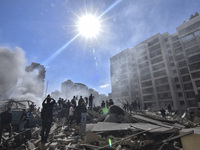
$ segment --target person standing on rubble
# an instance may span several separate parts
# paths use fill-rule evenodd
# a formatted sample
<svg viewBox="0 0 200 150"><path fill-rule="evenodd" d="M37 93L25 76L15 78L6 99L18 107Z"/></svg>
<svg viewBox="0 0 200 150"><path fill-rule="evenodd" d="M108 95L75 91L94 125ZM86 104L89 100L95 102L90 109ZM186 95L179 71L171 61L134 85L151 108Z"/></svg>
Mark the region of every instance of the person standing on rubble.
<svg viewBox="0 0 200 150"><path fill-rule="evenodd" d="M43 107L41 113L42 124L41 137L41 141L42 143L46 143L47 141L51 126L53 119L53 109L55 102L55 100L48 95L45 99L42 104Z"/></svg>
<svg viewBox="0 0 200 150"><path fill-rule="evenodd" d="M78 105L76 109L76 119L77 123L76 121L77 125L80 123L81 123L81 105L84 101L81 95L80 98L78 102Z"/></svg>
<svg viewBox="0 0 200 150"><path fill-rule="evenodd" d="M22 113L22 114L20 118L19 132L23 131L24 130L24 126L26 122L27 113L25 108L24 110L23 108Z"/></svg>
<svg viewBox="0 0 200 150"><path fill-rule="evenodd" d="M84 135L85 135L86 128L87 118L87 113L86 102L84 102L84 100L80 102L80 106L81 118L81 134Z"/></svg>
<svg viewBox="0 0 200 150"><path fill-rule="evenodd" d="M71 125L74 119L74 111L75 111L74 107L72 103L70 103L69 113L69 117L67 123L69 123Z"/></svg>
<svg viewBox="0 0 200 150"><path fill-rule="evenodd" d="M11 124L12 118L12 113L10 112L11 108L8 108L7 110L0 114L1 121L0 124L0 142L1 144L2 133L4 129L7 129L9 133L9 137L11 137L12 133L12 128Z"/></svg>
<svg viewBox="0 0 200 150"><path fill-rule="evenodd" d="M89 99L89 109L91 109L92 111L93 107L92 109L93 105L93 101L94 97L92 94L90 94Z"/></svg>

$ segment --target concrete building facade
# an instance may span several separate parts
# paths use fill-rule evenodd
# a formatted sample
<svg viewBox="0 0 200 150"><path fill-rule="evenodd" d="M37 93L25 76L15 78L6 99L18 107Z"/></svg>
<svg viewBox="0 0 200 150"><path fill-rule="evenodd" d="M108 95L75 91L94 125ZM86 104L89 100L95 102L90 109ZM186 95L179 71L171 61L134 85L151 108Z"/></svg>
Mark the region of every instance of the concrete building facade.
<svg viewBox="0 0 200 150"><path fill-rule="evenodd" d="M110 60L112 93L112 97L116 102L119 98L122 102L126 99L130 102L137 101L142 108L146 105L153 110L157 110L169 104L176 110L183 110L188 107L197 106L200 89L200 51L200 42L199 38L200 32L200 16L197 14L188 21L183 23L181 26L177 27L177 32L171 35L167 32L162 34L159 33L151 37L130 49L127 49L114 56Z"/></svg>

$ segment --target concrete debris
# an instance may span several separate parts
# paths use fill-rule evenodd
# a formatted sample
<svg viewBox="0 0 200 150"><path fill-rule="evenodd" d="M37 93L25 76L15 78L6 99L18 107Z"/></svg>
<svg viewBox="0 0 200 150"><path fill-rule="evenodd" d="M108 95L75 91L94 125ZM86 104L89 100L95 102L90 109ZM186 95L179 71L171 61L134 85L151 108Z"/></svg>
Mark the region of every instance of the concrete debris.
<svg viewBox="0 0 200 150"><path fill-rule="evenodd" d="M66 118L55 119L52 125L49 135L47 143L41 143L40 136L41 126L37 126L32 128L27 128L22 133L14 132L10 138L8 133L3 133L0 149L25 150L41 150L45 149L52 150L113 150L162 150L175 150L179 149L190 150L197 150L200 146L200 116L196 109L188 110L182 117L174 114L173 113L169 114L164 118L157 112L140 111L136 112L132 111L128 112L113 104L108 111L108 113L104 114L100 111L96 112L92 110L88 110L89 123L84 127L86 131L82 131L83 126L78 125L74 123L68 125Z"/></svg>

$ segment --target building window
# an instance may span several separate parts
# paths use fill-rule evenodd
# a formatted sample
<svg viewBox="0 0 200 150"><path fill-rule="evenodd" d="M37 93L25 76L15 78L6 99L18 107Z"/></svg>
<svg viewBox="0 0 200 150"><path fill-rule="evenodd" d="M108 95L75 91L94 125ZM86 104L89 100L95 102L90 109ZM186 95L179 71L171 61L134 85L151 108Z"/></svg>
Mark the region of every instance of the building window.
<svg viewBox="0 0 200 150"><path fill-rule="evenodd" d="M196 46L191 48L187 50L186 49L186 54L187 56L193 54L197 52L200 52L199 46Z"/></svg>
<svg viewBox="0 0 200 150"><path fill-rule="evenodd" d="M170 48L168 51L168 54L172 54L172 52Z"/></svg>
<svg viewBox="0 0 200 150"><path fill-rule="evenodd" d="M200 87L200 80L199 80L195 82L197 87Z"/></svg>
<svg viewBox="0 0 200 150"><path fill-rule="evenodd" d="M161 56L157 58L151 60L151 64L153 64L163 61L163 57Z"/></svg>
<svg viewBox="0 0 200 150"><path fill-rule="evenodd" d="M186 92L186 97L189 98L194 98L195 97L195 93L193 92Z"/></svg>
<svg viewBox="0 0 200 150"><path fill-rule="evenodd" d="M186 83L188 84L184 84L185 91L186 90L193 89L192 83Z"/></svg>
<svg viewBox="0 0 200 150"><path fill-rule="evenodd" d="M180 46L180 42L178 41L174 43L173 44L174 49L175 48Z"/></svg>
<svg viewBox="0 0 200 150"><path fill-rule="evenodd" d="M193 39L193 40L186 42L183 44L184 48L188 48L193 46L197 44L197 43L196 39Z"/></svg>
<svg viewBox="0 0 200 150"><path fill-rule="evenodd" d="M177 84L176 87L178 89L180 89L180 84Z"/></svg>
<svg viewBox="0 0 200 150"><path fill-rule="evenodd" d="M157 92L165 92L170 90L170 89L169 85L164 85L160 86L157 86L156 88Z"/></svg>
<svg viewBox="0 0 200 150"><path fill-rule="evenodd" d="M160 45L161 44L158 44L149 48L149 52L152 53L156 51L161 48Z"/></svg>
<svg viewBox="0 0 200 150"><path fill-rule="evenodd" d="M190 63L198 61L200 61L200 54L193 56L188 58L189 62Z"/></svg>
<svg viewBox="0 0 200 150"><path fill-rule="evenodd" d="M196 29L200 27L200 21L198 22L193 24L183 29L178 33L181 35L182 35Z"/></svg>
<svg viewBox="0 0 200 150"><path fill-rule="evenodd" d="M183 61L178 63L179 67L183 67L187 65L185 60Z"/></svg>
<svg viewBox="0 0 200 150"><path fill-rule="evenodd" d="M193 73L192 72L192 77L193 79L198 78L200 78L200 71L197 72Z"/></svg>
<svg viewBox="0 0 200 150"><path fill-rule="evenodd" d="M150 101L154 100L154 96L152 95L146 95L148 96L143 96L143 100L146 101Z"/></svg>
<svg viewBox="0 0 200 150"><path fill-rule="evenodd" d="M179 80L178 76L177 78L176 76L174 79L175 82L178 82Z"/></svg>
<svg viewBox="0 0 200 150"><path fill-rule="evenodd" d="M197 101L195 100L190 100L189 102L188 100L189 106L190 107L194 107L198 105Z"/></svg>
<svg viewBox="0 0 200 150"><path fill-rule="evenodd" d="M176 57L177 62L178 61L184 59L186 57L182 54L178 55Z"/></svg>
<svg viewBox="0 0 200 150"><path fill-rule="evenodd" d="M183 82L190 81L191 79L189 75L185 76L182 77Z"/></svg>
<svg viewBox="0 0 200 150"><path fill-rule="evenodd" d="M161 76L166 75L166 70L162 70L162 71L155 72L153 73L154 77L158 77Z"/></svg>
<svg viewBox="0 0 200 150"><path fill-rule="evenodd" d="M176 36L174 36L172 37L172 41L175 41L179 39L177 34Z"/></svg>
<svg viewBox="0 0 200 150"><path fill-rule="evenodd" d="M173 63L171 63L171 66L175 66L175 64Z"/></svg>
<svg viewBox="0 0 200 150"><path fill-rule="evenodd" d="M199 30L195 32L194 33L195 36L199 36L200 34L200 30Z"/></svg>
<svg viewBox="0 0 200 150"><path fill-rule="evenodd" d="M145 54L145 56L138 59L138 63L140 63L148 60L147 56Z"/></svg>
<svg viewBox="0 0 200 150"><path fill-rule="evenodd" d="M183 97L183 96L182 92L179 92L178 95L179 97Z"/></svg>
<svg viewBox="0 0 200 150"><path fill-rule="evenodd" d="M180 101L180 105L182 106L186 104L185 103L184 101Z"/></svg>
<svg viewBox="0 0 200 150"><path fill-rule="evenodd" d="M153 93L153 88L147 88L142 90L143 94L146 94Z"/></svg>
<svg viewBox="0 0 200 150"><path fill-rule="evenodd" d="M121 93L121 95L122 97L127 96L129 96L128 91L125 91Z"/></svg>
<svg viewBox="0 0 200 150"><path fill-rule="evenodd" d="M178 71L174 70L172 71L174 75L178 73L176 72Z"/></svg>
<svg viewBox="0 0 200 150"><path fill-rule="evenodd" d="M156 79L155 82L156 85L160 85L166 83L168 83L168 78L167 77L163 77L163 78Z"/></svg>
<svg viewBox="0 0 200 150"><path fill-rule="evenodd" d="M148 46L150 46L158 42L159 42L159 38L156 38L152 40L153 41L148 42Z"/></svg>
<svg viewBox="0 0 200 150"><path fill-rule="evenodd" d="M151 75L150 74L146 74L148 75L140 76L142 82L143 81L149 79L151 79Z"/></svg>
<svg viewBox="0 0 200 150"><path fill-rule="evenodd" d="M152 86L150 85L152 85L152 81L145 81L147 82L142 82L142 87Z"/></svg>
<svg viewBox="0 0 200 150"><path fill-rule="evenodd" d="M165 67L164 63L160 63L162 64L155 65L151 68L153 68L153 71L160 69Z"/></svg>
<svg viewBox="0 0 200 150"><path fill-rule="evenodd" d="M166 44L166 48L169 48L170 46L170 44Z"/></svg>
<svg viewBox="0 0 200 150"><path fill-rule="evenodd" d="M182 68L184 69L180 69L180 73L183 74L189 73L188 69L186 68Z"/></svg>
<svg viewBox="0 0 200 150"><path fill-rule="evenodd" d="M193 34L188 34L190 35L187 35L181 38L182 43L183 42L193 38L194 37Z"/></svg>
<svg viewBox="0 0 200 150"><path fill-rule="evenodd" d="M182 52L182 48L181 47L177 49L175 49L175 54L177 54L181 52Z"/></svg>
<svg viewBox="0 0 200 150"><path fill-rule="evenodd" d="M150 54L150 58L153 58L159 55L161 55L161 50L158 50L158 51L151 53Z"/></svg>
<svg viewBox="0 0 200 150"><path fill-rule="evenodd" d="M139 64L139 68L145 68L149 67L149 63L148 62L144 62L144 63Z"/></svg>
<svg viewBox="0 0 200 150"><path fill-rule="evenodd" d="M172 98L171 93L161 93L163 94L158 94L158 99L168 99Z"/></svg>
<svg viewBox="0 0 200 150"><path fill-rule="evenodd" d="M168 42L168 38L165 38L164 41L167 42Z"/></svg>

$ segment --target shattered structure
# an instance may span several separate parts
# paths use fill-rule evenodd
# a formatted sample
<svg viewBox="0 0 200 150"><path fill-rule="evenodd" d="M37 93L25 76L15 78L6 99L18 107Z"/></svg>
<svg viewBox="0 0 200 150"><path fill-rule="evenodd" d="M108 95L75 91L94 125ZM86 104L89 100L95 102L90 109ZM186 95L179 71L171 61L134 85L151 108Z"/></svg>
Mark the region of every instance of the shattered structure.
<svg viewBox="0 0 200 150"><path fill-rule="evenodd" d="M182 150L180 149L189 150L196 150L199 148L200 132L200 116L196 116L196 123L189 120L187 116L189 116L188 112L181 117L174 114L168 114L166 118L161 117L159 113L155 112L144 111L134 112L126 112L116 105L112 105L109 109L108 114L102 114L101 110L97 112L88 109L88 123L86 127L86 133L84 137L81 133L82 127L79 125L74 124L70 125L66 123L66 118L56 119L52 125L48 140L50 141L45 144L41 143L40 137L41 125L33 128L28 128L24 131L19 133L15 131L10 139L6 132L3 137L3 141L1 145L1 149L16 149L41 150L46 149L53 150L51 149L70 150L108 150L106 149L115 150Z"/></svg>

